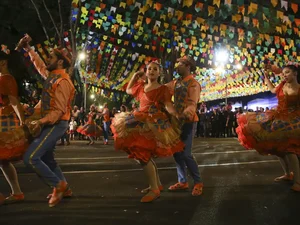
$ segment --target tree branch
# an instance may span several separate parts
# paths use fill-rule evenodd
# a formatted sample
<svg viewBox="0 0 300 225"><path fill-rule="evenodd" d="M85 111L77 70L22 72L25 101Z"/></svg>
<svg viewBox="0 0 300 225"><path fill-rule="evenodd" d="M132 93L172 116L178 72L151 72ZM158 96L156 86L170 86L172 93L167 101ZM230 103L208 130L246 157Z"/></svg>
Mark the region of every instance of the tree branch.
<svg viewBox="0 0 300 225"><path fill-rule="evenodd" d="M60 37L60 33L59 35L58 29L54 20L51 13L46 4L44 0L42 0L44 6L53 24L55 30L58 36L59 39Z"/></svg>
<svg viewBox="0 0 300 225"><path fill-rule="evenodd" d="M78 7L79 11L77 15L76 21L73 24L72 17L72 13L70 13L70 32L71 40L72 55L72 59L71 66L75 67L74 66L76 61L77 56L76 41L76 36L78 24L81 17L81 9L80 11L81 5L81 1L78 2ZM71 2L71 10L73 6Z"/></svg>
<svg viewBox="0 0 300 225"><path fill-rule="evenodd" d="M48 41L50 41L50 39L44 24L43 23L40 13L34 1L32 0L31 1L31 2L33 5L35 9L41 24L44 32Z"/></svg>

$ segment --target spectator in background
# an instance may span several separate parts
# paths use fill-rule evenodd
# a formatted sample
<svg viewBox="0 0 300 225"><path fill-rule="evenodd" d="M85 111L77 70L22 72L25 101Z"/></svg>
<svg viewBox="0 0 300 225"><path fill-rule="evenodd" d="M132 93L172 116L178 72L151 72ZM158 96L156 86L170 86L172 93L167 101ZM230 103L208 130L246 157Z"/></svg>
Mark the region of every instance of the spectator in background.
<svg viewBox="0 0 300 225"><path fill-rule="evenodd" d="M88 115L88 120L86 124L82 126L80 126L77 130L77 132L82 134L88 137L90 141L86 144L89 145L93 145L94 143L94 138L100 137L102 135L102 131L101 127L97 126L97 125L94 120L97 114L96 109L94 105L91 105L90 107L90 111Z"/></svg>
<svg viewBox="0 0 300 225"><path fill-rule="evenodd" d="M127 107L125 105L121 105L120 110L120 112L127 112Z"/></svg>
<svg viewBox="0 0 300 225"><path fill-rule="evenodd" d="M200 106L200 107L197 111L197 112L199 119L197 126L197 131L196 135L197 137L201 136L202 137L206 137L207 130L206 123L207 117L206 112L207 114L207 108L205 104L206 103L202 103Z"/></svg>
<svg viewBox="0 0 300 225"><path fill-rule="evenodd" d="M83 126L85 124L86 120L86 115L85 111L83 107L82 108L81 106L80 111L78 115L77 121L75 122L77 122L77 126ZM83 140L84 139L84 135L82 134L77 132L77 129L76 132L77 133L78 133L78 138L79 140Z"/></svg>
<svg viewBox="0 0 300 225"><path fill-rule="evenodd" d="M112 120L117 112L116 106L115 108L114 106L110 112L110 116L111 120Z"/></svg>
<svg viewBox="0 0 300 225"><path fill-rule="evenodd" d="M75 139L75 134L77 127L77 123L74 117L71 117L71 121L69 123L69 127L70 139L73 140Z"/></svg>
<svg viewBox="0 0 300 225"><path fill-rule="evenodd" d="M103 114L102 112L103 120L103 126L104 130L103 128L104 141L104 145L108 145L108 139L110 132L110 126L111 122L110 117L110 112L108 108L108 104L106 102L104 105Z"/></svg>

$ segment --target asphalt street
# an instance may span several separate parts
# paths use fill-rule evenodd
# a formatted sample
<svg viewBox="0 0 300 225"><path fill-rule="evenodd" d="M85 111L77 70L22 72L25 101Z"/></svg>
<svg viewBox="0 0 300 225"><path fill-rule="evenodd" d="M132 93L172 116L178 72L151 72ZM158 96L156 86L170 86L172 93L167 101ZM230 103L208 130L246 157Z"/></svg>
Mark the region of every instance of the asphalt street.
<svg viewBox="0 0 300 225"><path fill-rule="evenodd" d="M68 146L58 146L56 152L56 157L74 193L73 198L65 199L54 208L49 208L46 197L51 191L35 174L20 162L16 164L22 188L26 198L24 202L17 204L0 206L0 225L58 225L62 224L71 225L93 224L116 225L146 225L150 224L173 225L269 225L295 225L300 223L299 211L300 193L295 193L290 190L291 183L276 183L272 180L283 173L277 158L272 156L262 156L252 150L245 150L238 142L236 138L223 138L215 139L195 138L193 151L199 165L200 171L204 181L203 195L196 197L191 196L192 180L190 180L190 190L176 193L166 191L168 186L175 183L177 179L175 165L173 158L156 159L162 181L165 189L158 200L151 203L139 203L143 195L139 191L148 186L139 164L132 159L128 159L125 153L114 150L112 140L109 145L104 145L100 141L91 146L84 141L74 141ZM3 176L0 176L0 190L4 195L9 195L9 188Z"/></svg>

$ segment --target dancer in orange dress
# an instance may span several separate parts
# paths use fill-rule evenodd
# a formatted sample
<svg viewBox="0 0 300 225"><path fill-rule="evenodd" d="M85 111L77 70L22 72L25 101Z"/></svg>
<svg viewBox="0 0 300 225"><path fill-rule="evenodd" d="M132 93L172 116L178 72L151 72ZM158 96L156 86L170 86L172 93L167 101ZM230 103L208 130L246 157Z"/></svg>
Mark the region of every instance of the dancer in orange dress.
<svg viewBox="0 0 300 225"><path fill-rule="evenodd" d="M300 155L300 85L296 78L300 76L299 68L294 65L286 65L283 70L282 73L284 80L276 87L271 83L268 77L271 67L272 66L266 66L265 81L272 93L275 93L278 99L278 105L277 109L259 113L251 112L238 116L238 128L236 129L240 143L248 149L254 149L261 154L266 155L270 154L279 156L282 159L281 162L287 162L292 171L294 171L294 183L291 189L295 191L300 191L300 181L299 160L298 156ZM279 179L289 178L291 180L289 173ZM285 169L286 173L289 172Z"/></svg>
<svg viewBox="0 0 300 225"><path fill-rule="evenodd" d="M77 130L77 132L88 137L90 141L89 142L87 145L92 145L94 144L94 140L93 137L100 137L102 134L103 133L101 127L98 126L94 121L96 113L96 109L94 105L91 105L90 107L90 111L88 115L88 120L86 124L82 126L80 126Z"/></svg>
<svg viewBox="0 0 300 225"><path fill-rule="evenodd" d="M130 158L138 160L142 166L149 183L149 188L144 189L142 192L147 194L141 200L141 202L150 202L156 199L160 196L160 190L163 189L159 178L157 168L152 158L171 156L175 153L183 150L184 145L180 140L180 128L172 125L168 116L163 110L166 109L171 115L178 116L171 102L171 96L167 87L159 84L158 79L160 72L160 66L157 62L152 62L148 65L146 73L147 82L139 79L145 72L138 72L133 75L127 87L126 92L134 96L140 103L139 110L132 113L128 112L124 112L116 114L112 122L111 128L114 136L116 150L122 150L128 153Z"/></svg>
<svg viewBox="0 0 300 225"><path fill-rule="evenodd" d="M19 101L17 84L14 78L10 73L10 68L17 65L11 65L12 54L8 54L0 51L0 167L11 189L11 195L4 200L4 204L8 204L23 201L24 199L24 195L21 190L19 185L17 173L14 166L11 162L15 160L20 160L25 151L29 145L28 140L29 134L23 126L25 120L24 115L24 111Z"/></svg>

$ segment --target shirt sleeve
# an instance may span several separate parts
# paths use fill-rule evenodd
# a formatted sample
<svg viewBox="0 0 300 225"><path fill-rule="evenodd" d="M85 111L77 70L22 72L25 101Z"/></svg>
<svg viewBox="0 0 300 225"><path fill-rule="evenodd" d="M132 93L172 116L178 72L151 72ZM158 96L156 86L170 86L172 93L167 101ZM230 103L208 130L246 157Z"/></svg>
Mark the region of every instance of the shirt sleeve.
<svg viewBox="0 0 300 225"><path fill-rule="evenodd" d="M72 90L70 85L68 81L67 80L64 80L60 81L56 89L54 99L56 107L55 109L49 112L46 116L41 119L41 122L44 124L53 124L60 120L61 116L65 114L68 109L67 107L71 94Z"/></svg>
<svg viewBox="0 0 300 225"><path fill-rule="evenodd" d="M29 51L28 52L29 56L35 67L42 77L45 79L48 77L49 73L49 71L48 71L46 66L44 62L36 52L32 49Z"/></svg>
<svg viewBox="0 0 300 225"><path fill-rule="evenodd" d="M194 81L188 88L188 98L186 103L187 107L184 109L183 114L187 116L190 120L192 120L196 111L197 105L200 99L200 95L201 89L200 85L198 82Z"/></svg>
<svg viewBox="0 0 300 225"><path fill-rule="evenodd" d="M139 99L140 94L143 90L144 86L144 82L142 81L137 81L139 82L135 83L131 89L132 90L132 94L138 101Z"/></svg>

